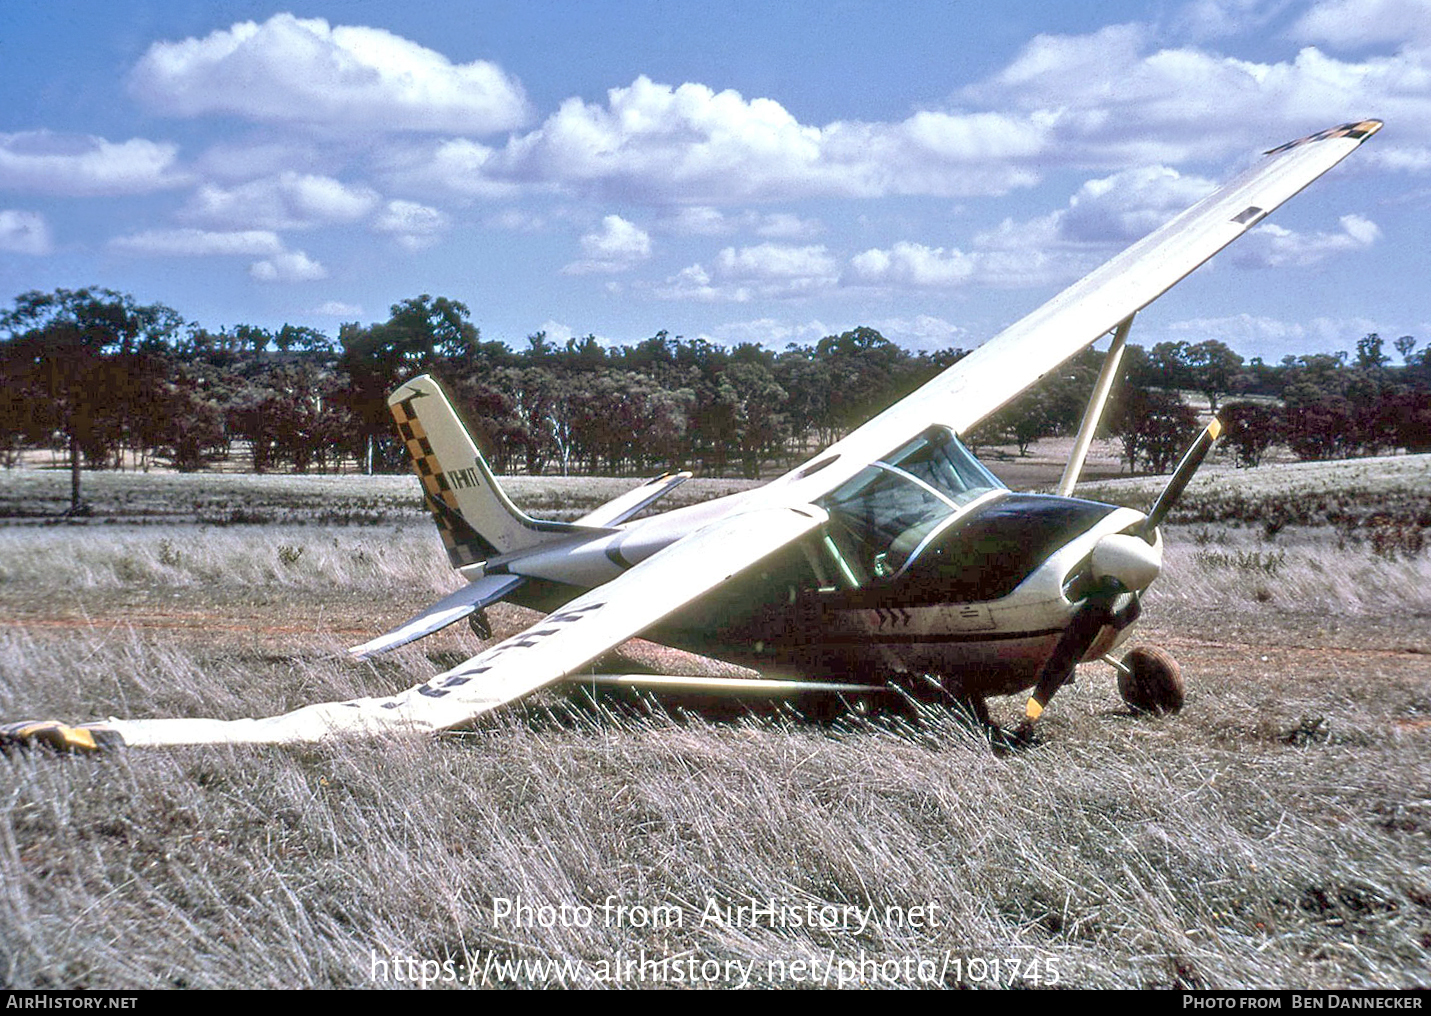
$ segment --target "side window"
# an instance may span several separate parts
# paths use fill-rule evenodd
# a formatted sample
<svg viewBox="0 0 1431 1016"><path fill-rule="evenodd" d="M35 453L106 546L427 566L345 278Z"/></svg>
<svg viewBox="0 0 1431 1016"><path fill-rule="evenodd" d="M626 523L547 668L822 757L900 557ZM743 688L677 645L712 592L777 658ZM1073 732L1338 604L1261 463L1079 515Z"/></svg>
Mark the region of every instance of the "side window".
<svg viewBox="0 0 1431 1016"><path fill-rule="evenodd" d="M958 514L961 508L992 490L1003 489L1003 484L983 467L946 428L933 428L865 469L820 501L835 521L832 534L846 557L853 558L863 573L859 582L888 580L900 572L934 532Z"/></svg>

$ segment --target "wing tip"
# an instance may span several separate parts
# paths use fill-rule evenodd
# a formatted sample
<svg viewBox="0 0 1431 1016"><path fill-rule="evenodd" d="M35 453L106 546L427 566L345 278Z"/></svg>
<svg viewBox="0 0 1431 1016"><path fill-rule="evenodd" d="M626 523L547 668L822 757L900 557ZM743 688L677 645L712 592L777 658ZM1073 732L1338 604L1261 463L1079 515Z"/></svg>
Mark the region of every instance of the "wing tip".
<svg viewBox="0 0 1431 1016"><path fill-rule="evenodd" d="M1350 138L1360 143L1380 130L1385 125L1382 120L1373 118L1348 122L1286 143L1268 150L1263 154L1274 155L1310 143L1338 138Z"/></svg>
<svg viewBox="0 0 1431 1016"><path fill-rule="evenodd" d="M72 725L53 720L13 722L0 726L0 750L8 754L17 749L44 748L59 752L91 754L113 750L124 746L123 737L116 731L100 724Z"/></svg>

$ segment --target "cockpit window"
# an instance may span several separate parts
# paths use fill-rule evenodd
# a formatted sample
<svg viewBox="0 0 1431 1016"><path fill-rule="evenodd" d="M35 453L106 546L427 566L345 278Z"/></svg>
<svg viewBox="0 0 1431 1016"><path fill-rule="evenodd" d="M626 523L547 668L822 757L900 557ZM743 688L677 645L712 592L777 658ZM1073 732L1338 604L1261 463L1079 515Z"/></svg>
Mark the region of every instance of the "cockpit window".
<svg viewBox="0 0 1431 1016"><path fill-rule="evenodd" d="M993 490L1007 489L946 428L935 427L868 467L821 500L835 523L837 541L866 574L861 579L887 579L899 573L937 530L961 508Z"/></svg>

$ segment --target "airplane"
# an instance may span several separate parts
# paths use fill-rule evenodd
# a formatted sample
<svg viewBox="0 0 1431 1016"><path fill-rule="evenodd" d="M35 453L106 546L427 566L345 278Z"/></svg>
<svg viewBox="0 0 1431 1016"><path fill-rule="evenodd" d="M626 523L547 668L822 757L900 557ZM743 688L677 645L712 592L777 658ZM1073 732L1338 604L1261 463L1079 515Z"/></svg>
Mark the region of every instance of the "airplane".
<svg viewBox="0 0 1431 1016"><path fill-rule="evenodd" d="M985 698L1029 691L1023 724L1031 728L1081 661L1113 663L1124 699L1138 711L1176 711L1185 693L1175 660L1160 649L1135 649L1120 661L1110 654L1125 642L1162 564L1161 524L1219 434L1215 418L1189 449L1161 495L1146 513L1072 497L1137 313L1357 148L1383 125L1378 119L1347 123L1273 148L1251 167L834 444L762 487L647 517L635 517L691 475L657 476L570 524L534 519L512 504L436 380L424 375L403 382L388 400L452 566L468 584L396 628L349 651L361 659L404 645L503 601L541 610L541 621L400 694L310 705L282 715L256 719L116 719L73 725L51 720L0 726L0 741L77 750L207 743L300 743L367 735L432 733L463 728L488 712L558 682L754 695L879 692L891 679L933 683L988 722ZM959 436L1060 364L1111 332L1113 339L1055 494L1014 494L972 455ZM635 636L754 667L761 679L592 674L592 662Z"/></svg>

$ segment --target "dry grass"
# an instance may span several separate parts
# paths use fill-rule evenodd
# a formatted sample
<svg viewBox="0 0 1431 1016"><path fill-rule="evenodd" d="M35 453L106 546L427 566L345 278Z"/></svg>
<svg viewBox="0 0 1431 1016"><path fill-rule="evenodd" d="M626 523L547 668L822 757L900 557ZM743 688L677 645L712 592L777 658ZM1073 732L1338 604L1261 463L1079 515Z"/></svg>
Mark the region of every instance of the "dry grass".
<svg viewBox="0 0 1431 1016"><path fill-rule="evenodd" d="M411 473L392 475L184 474L95 472L84 475L83 495L90 508L90 522L196 522L214 525L245 524L379 524L426 517L419 486ZM570 520L640 484L637 478L515 476L501 479L503 487L519 505L538 516ZM0 470L0 519L34 522L59 519L69 507L69 474L62 470ZM692 478L661 501L663 511L758 485L752 480Z"/></svg>
<svg viewBox="0 0 1431 1016"><path fill-rule="evenodd" d="M1220 462L1203 465L1171 516L1179 522L1216 522L1251 525L1330 525L1353 529L1375 521L1377 516L1407 522L1424 529L1431 526L1431 455L1423 454L1317 462L1298 462L1245 470ZM1140 477L1079 484L1078 496L1147 509L1166 483L1166 477Z"/></svg>
<svg viewBox="0 0 1431 1016"><path fill-rule="evenodd" d="M1324 530L1236 531L1193 525L1169 533L1168 570L1148 606L1143 639L1172 646L1189 676L1190 704L1179 717L1155 721L1128 716L1103 665L1092 665L1054 701L1034 749L1002 756L949 712L926 712L921 721L852 715L824 724L777 712L722 722L681 711L552 693L460 737L331 745L315 750L196 748L89 758L26 754L0 759L0 983L13 987L332 986L409 983L422 975L497 980L513 961L568 965L515 971L515 984L603 983L618 955L714 963L714 984L796 985L790 962L836 960L828 984L846 977L973 984L1059 982L1089 987L1425 986L1431 949L1431 625L1428 556L1387 559ZM9 528L0 534L0 716L253 715L325 698L395 691L477 645L469 632L447 632L374 665L345 660L340 650L452 584L427 523L354 530L313 526ZM864 930L700 924L707 904L747 904L752 896L794 910L810 903L877 908ZM519 927L493 920L494 897L594 907L591 926ZM680 927L636 927L604 918L604 901L682 915ZM902 927L885 908L933 906L936 926ZM523 623L516 614L497 613L499 629Z"/></svg>

